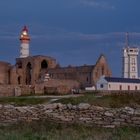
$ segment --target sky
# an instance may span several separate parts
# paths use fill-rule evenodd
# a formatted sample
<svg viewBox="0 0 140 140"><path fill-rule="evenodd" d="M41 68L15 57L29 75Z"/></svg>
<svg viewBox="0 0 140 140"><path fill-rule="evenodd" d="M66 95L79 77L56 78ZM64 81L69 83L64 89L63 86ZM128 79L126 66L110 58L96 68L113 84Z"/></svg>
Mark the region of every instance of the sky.
<svg viewBox="0 0 140 140"><path fill-rule="evenodd" d="M15 64L15 58L19 57L20 44L19 37L22 29L24 25L28 26L31 39L30 44L30 55L45 55L50 56L55 58L61 66L74 65L72 66L88 64L87 65L95 64L99 56L103 53L106 57L110 68L111 68L113 76L122 76L122 50L125 45L125 33L129 31L129 41L130 45L140 47L140 0L0 0L0 61L6 61Z"/></svg>

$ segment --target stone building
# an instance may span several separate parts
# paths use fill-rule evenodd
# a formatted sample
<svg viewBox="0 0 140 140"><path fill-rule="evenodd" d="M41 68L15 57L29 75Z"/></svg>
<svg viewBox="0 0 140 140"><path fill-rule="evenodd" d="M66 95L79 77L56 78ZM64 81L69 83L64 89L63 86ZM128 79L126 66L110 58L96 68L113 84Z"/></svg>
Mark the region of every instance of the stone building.
<svg viewBox="0 0 140 140"><path fill-rule="evenodd" d="M22 84L20 85L35 85L35 83L39 81L44 74L46 73L47 69L51 68L55 68L57 64L55 59L50 57L38 55L39 56L31 56L24 58L18 58L17 57L15 66L13 66L10 70L10 84L18 85Z"/></svg>
<svg viewBox="0 0 140 140"><path fill-rule="evenodd" d="M95 65L88 65L78 66L72 67L74 66L62 67L58 67L54 69L53 67L53 69L49 69L48 72L51 78L56 79L70 79L75 80L79 82L81 87L87 87L95 85L97 80L103 75L106 75L111 76L111 72L108 66L107 61L104 55L101 55L97 61Z"/></svg>
<svg viewBox="0 0 140 140"><path fill-rule="evenodd" d="M9 84L16 85L34 85L45 81L45 75L48 74L50 79L69 80L73 80L79 82L81 87L84 87L91 86L95 85L97 80L103 75L107 76L111 76L111 72L108 66L105 56L103 55L100 56L95 65L91 65L75 66L62 67L57 64L55 59L51 57L38 55L39 56L31 56L24 58L18 58L17 57L15 66L12 66L10 69L10 75L8 75L9 74L7 70L7 81L7 83L9 78L10 80ZM6 74L5 77L6 79Z"/></svg>

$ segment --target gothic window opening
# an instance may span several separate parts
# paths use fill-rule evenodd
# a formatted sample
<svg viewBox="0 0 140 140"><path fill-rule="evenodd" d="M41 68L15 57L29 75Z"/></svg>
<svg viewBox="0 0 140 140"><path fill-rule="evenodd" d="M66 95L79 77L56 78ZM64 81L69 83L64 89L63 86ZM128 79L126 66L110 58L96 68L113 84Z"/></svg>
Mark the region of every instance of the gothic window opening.
<svg viewBox="0 0 140 140"><path fill-rule="evenodd" d="M20 86L21 82L21 78L22 77L18 76L18 83Z"/></svg>
<svg viewBox="0 0 140 140"><path fill-rule="evenodd" d="M102 67L101 70L101 74L104 75L104 67Z"/></svg>
<svg viewBox="0 0 140 140"><path fill-rule="evenodd" d="M45 69L48 68L48 64L46 60L43 60L41 63L41 69Z"/></svg>
<svg viewBox="0 0 140 140"><path fill-rule="evenodd" d="M31 85L31 81L32 69L31 63L29 62L26 67L26 85Z"/></svg>
<svg viewBox="0 0 140 140"><path fill-rule="evenodd" d="M88 83L89 79L87 76L87 81Z"/></svg>
<svg viewBox="0 0 140 140"><path fill-rule="evenodd" d="M18 68L22 68L22 62L18 62L18 65L17 63Z"/></svg>

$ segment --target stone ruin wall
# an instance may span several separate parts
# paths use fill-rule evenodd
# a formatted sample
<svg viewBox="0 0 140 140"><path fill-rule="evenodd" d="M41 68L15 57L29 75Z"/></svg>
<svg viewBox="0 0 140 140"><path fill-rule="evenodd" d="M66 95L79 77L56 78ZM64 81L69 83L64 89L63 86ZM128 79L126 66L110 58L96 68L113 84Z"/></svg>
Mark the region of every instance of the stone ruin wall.
<svg viewBox="0 0 140 140"><path fill-rule="evenodd" d="M21 122L30 122L35 121L46 120L51 121L56 123L77 124L83 124L89 126L95 126L108 128L112 128L126 126L134 126L140 127L140 107L136 108L125 107L123 108L115 108L117 109L101 107L94 106L84 103L82 103L78 105L73 105L69 104L65 105L60 103L54 103L52 104L36 105L19 107L11 105L0 105L0 124L14 123Z"/></svg>
<svg viewBox="0 0 140 140"><path fill-rule="evenodd" d="M79 88L79 86L80 86L78 82L73 80L49 80L48 82L44 82L39 84L34 85L36 86L24 85L17 85L19 86L14 85L10 85L4 84L5 85L0 85L0 97L16 96L25 95L29 95L46 94L67 94L71 93L71 89L74 88Z"/></svg>

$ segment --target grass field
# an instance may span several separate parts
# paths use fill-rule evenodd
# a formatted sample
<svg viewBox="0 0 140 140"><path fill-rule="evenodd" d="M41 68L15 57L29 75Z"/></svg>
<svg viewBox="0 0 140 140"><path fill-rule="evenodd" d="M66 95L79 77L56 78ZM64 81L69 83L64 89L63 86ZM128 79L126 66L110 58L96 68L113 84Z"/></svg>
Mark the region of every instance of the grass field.
<svg viewBox="0 0 140 140"><path fill-rule="evenodd" d="M88 93L84 94L84 96L80 96L76 98L70 97L72 98L62 99L61 99L55 102L60 102L64 104L66 104L70 103L74 105L78 104L82 102L83 103L88 103L92 105L98 106L109 107L115 108L128 106L133 107L140 106L140 94L117 94L102 96L98 96L92 93Z"/></svg>
<svg viewBox="0 0 140 140"><path fill-rule="evenodd" d="M25 97L2 97L4 98L0 98L0 104L12 104L18 106L32 105L39 104L47 103L49 100L50 102L50 98L35 98L31 97L33 98Z"/></svg>
<svg viewBox="0 0 140 140"><path fill-rule="evenodd" d="M140 128L124 128L112 129L98 128L88 127L77 125L71 125L57 124L45 121L41 121L43 122L34 122L29 124L29 123L24 124L24 123L13 125L5 126L1 126L0 129L0 140L140 140Z"/></svg>
<svg viewBox="0 0 140 140"><path fill-rule="evenodd" d="M64 98L62 97L61 99L56 96L55 99L60 99L55 102L59 102L65 104L72 103L70 104L76 105L80 103L88 103L92 105L98 106L109 107L115 108L128 106L133 107L140 106L140 94L116 94L103 96L99 96L96 94L90 93L86 93L81 96L75 97ZM52 98L45 97L41 98L38 96L36 98L34 97L22 96L24 97L10 97L0 98L0 104L12 104L17 106L32 105L39 104L48 103Z"/></svg>

